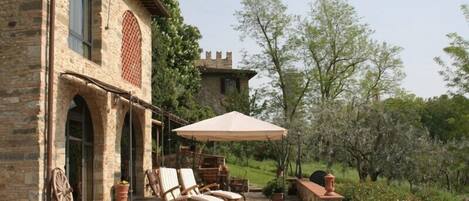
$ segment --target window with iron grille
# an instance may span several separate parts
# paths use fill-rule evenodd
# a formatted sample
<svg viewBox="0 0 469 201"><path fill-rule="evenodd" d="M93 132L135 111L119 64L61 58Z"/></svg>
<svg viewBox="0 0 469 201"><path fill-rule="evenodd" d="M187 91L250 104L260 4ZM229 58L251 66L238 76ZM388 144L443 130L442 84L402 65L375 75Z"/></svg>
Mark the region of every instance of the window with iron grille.
<svg viewBox="0 0 469 201"><path fill-rule="evenodd" d="M89 59L91 55L91 0L70 0L69 3L70 7L69 20L69 46L71 49Z"/></svg>
<svg viewBox="0 0 469 201"><path fill-rule="evenodd" d="M141 66L141 62L142 58L141 48L142 38L140 28L137 19L131 11L126 11L123 16L122 33L122 46L121 50L122 72L122 78L128 81L132 84L139 87L141 86L141 75L142 71Z"/></svg>

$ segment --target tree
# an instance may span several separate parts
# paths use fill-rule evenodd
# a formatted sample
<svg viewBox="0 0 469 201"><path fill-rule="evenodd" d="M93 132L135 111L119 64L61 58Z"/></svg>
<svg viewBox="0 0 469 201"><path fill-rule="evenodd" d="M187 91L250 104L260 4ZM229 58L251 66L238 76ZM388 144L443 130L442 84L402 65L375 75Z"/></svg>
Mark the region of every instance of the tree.
<svg viewBox="0 0 469 201"><path fill-rule="evenodd" d="M181 15L178 2L174 0L163 0L171 16L170 18L154 18L152 25L152 98L153 104L159 106L168 111L170 111L190 121L200 120L213 115L209 108L203 107L198 104L194 98L200 87L200 73L194 65L193 61L199 58L200 50L198 42L201 36L197 28L193 26L185 24Z"/></svg>
<svg viewBox="0 0 469 201"><path fill-rule="evenodd" d="M402 48L395 46L390 45L384 42L383 44L375 43L372 44L372 49L368 61L369 61L367 66L364 70L363 76L361 79L360 84L361 98L366 102L373 98L378 101L382 95L390 95L399 89L400 83L405 76L403 69L402 61L399 55L402 49Z"/></svg>
<svg viewBox="0 0 469 201"><path fill-rule="evenodd" d="M459 95L451 96L443 95L439 97L434 97L427 100L421 114L422 118L422 122L428 129L432 138L444 142L455 140L469 139L469 118L469 99Z"/></svg>
<svg viewBox="0 0 469 201"><path fill-rule="evenodd" d="M417 139L427 135L424 128L420 125L419 113L421 104L419 100L391 99L384 101L378 101L368 104L358 104L353 102L344 104L327 105L327 109L323 110L321 121L317 122L316 133L326 133L319 136L324 139L319 142L328 143L325 147L326 151L334 150L336 154L334 161L342 162L356 169L361 181L365 181L369 177L375 182L380 175L391 175L395 178L403 172L394 164L405 163L407 155L411 155L419 142Z"/></svg>
<svg viewBox="0 0 469 201"><path fill-rule="evenodd" d="M318 86L316 90L320 96L320 103L324 103L336 100L353 82L357 73L367 59L370 51L369 36L372 31L364 24L360 23L357 15L353 7L343 0L319 0L314 3L308 19L303 22L301 26L301 36L298 41L302 50L305 65L309 67L310 71L315 82Z"/></svg>
<svg viewBox="0 0 469 201"><path fill-rule="evenodd" d="M434 60L444 68L440 72L449 87L456 89L456 92L462 94L469 94L469 41L456 33L451 33L447 35L451 42L448 47L444 48L443 50L446 54L452 61L449 65L440 57L436 57ZM468 5L463 5L461 8L465 16L467 22L469 22L469 9Z"/></svg>
<svg viewBox="0 0 469 201"><path fill-rule="evenodd" d="M262 88L265 93L265 97L269 103L267 106L270 114L278 114L270 119L279 123L288 129L299 119L297 116L302 108L304 98L310 88L311 80L309 74L295 67L294 47L291 42L290 31L292 23L292 16L286 14L286 6L279 0L242 0L242 9L235 13L238 19L238 23L234 28L241 32L243 38L248 37L254 40L260 48L260 53L245 56L243 61L244 65L258 70L260 74L266 75L270 81L269 86ZM286 157L282 156L277 162L284 168L284 161ZM295 133L290 132L290 136L295 135ZM283 148L291 146L279 146ZM285 151L284 153L289 153L289 151Z"/></svg>

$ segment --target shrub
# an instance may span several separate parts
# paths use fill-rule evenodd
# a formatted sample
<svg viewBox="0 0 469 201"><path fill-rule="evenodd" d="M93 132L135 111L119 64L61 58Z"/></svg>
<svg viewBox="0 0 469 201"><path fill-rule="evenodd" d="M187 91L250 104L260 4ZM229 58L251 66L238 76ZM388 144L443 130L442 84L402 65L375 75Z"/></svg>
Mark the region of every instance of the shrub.
<svg viewBox="0 0 469 201"><path fill-rule="evenodd" d="M436 188L432 187L425 186L420 189L418 189L415 193L415 195L421 199L423 201L459 201L462 199L459 199L453 194L449 192L440 190Z"/></svg>
<svg viewBox="0 0 469 201"><path fill-rule="evenodd" d="M403 191L393 186L387 185L381 182L368 182L362 183L351 181L346 180L339 183L339 181L336 185L336 192L337 192L345 197L344 201L406 201L421 201L421 200L409 192Z"/></svg>
<svg viewBox="0 0 469 201"><path fill-rule="evenodd" d="M280 178L276 178L268 182L266 186L262 189L264 190L262 191L265 196L270 197L274 193L284 193L285 191L285 185L286 185L283 180L283 177L278 177Z"/></svg>

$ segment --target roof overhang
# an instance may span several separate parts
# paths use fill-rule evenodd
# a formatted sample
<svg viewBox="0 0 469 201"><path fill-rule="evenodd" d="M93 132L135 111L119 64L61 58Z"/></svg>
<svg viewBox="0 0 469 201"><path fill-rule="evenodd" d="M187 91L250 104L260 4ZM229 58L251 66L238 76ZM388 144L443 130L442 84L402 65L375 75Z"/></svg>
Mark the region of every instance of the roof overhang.
<svg viewBox="0 0 469 201"><path fill-rule="evenodd" d="M153 113L165 116L171 121L175 122L181 125L186 125L190 123L186 120L181 118L176 115L166 111L138 97L131 94L130 91L125 90L113 85L104 82L86 75L81 74L71 71L67 71L60 74L61 78L72 81L75 79L77 79L85 82L81 83L89 87L89 84L92 84L103 91L112 93L126 100L142 107L143 108L151 110ZM153 122L154 124L158 124L157 122Z"/></svg>
<svg viewBox="0 0 469 201"><path fill-rule="evenodd" d="M228 75L226 74L232 75L236 75L249 78L250 79L256 75L257 75L257 72L253 70L237 69L233 69L215 68L211 68L199 66L198 68L201 73L204 74L221 74Z"/></svg>
<svg viewBox="0 0 469 201"><path fill-rule="evenodd" d="M169 12L160 0L139 0L145 8L149 11L152 16L169 17L171 17L170 16Z"/></svg>

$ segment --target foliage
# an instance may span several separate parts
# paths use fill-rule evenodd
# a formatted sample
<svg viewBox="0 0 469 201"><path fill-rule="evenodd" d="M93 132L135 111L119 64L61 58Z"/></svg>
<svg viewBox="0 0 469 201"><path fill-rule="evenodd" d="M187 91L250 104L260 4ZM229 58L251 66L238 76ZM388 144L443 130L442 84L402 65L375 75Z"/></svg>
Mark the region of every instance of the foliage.
<svg viewBox="0 0 469 201"><path fill-rule="evenodd" d="M380 182L360 182L348 181L346 180L336 184L336 191L345 197L343 201L383 201L396 200L417 201L421 200L410 193L394 187L389 186Z"/></svg>
<svg viewBox="0 0 469 201"><path fill-rule="evenodd" d="M451 33L446 35L451 42L447 48L446 46L443 50L446 54L452 60L450 64L448 64L440 57L436 57L435 61L443 67L443 70L439 72L443 77L449 87L456 89L456 92L462 94L469 94L469 41L456 33ZM469 9L468 5L463 5L461 8L466 18L466 21L469 22Z"/></svg>
<svg viewBox="0 0 469 201"><path fill-rule="evenodd" d="M324 145L318 144L327 150L333 150L334 157L329 160L339 161L356 168L361 181L365 181L369 175L373 181L377 181L377 177L385 173L395 172L400 166L396 164L405 163L408 155L410 155L421 142L426 140L426 132L421 125L417 110L413 109L413 100L407 101L389 99L383 102L375 102L371 104L359 105L350 104L344 105L337 104L328 106L319 115L321 118L316 124L314 137L327 144Z"/></svg>
<svg viewBox="0 0 469 201"><path fill-rule="evenodd" d="M403 66L399 55L402 50L402 48L384 43L380 44L375 42L371 44L371 52L368 58L368 61L362 76L359 89L361 98L365 101L369 101L372 97L375 100L379 100L381 96L396 94L399 88L399 86L405 75L403 71Z"/></svg>
<svg viewBox="0 0 469 201"><path fill-rule="evenodd" d="M166 110L174 113L185 119L192 121L203 119L214 114L208 108L200 106L195 100L194 96L197 94L200 87L200 75L193 63L194 60L199 58L199 46L198 42L201 36L197 28L191 25L185 24L180 12L178 1L172 0L163 0L171 16L170 18L154 18L152 25L152 60L153 64L152 69L152 96L153 104L161 107Z"/></svg>
<svg viewBox="0 0 469 201"><path fill-rule="evenodd" d="M294 47L291 42L290 31L292 27L292 16L286 14L287 7L279 0L242 0L242 10L236 11L235 15L238 19L238 23L235 27L241 34L243 38L247 37L255 41L260 50L260 53L249 55L245 55L243 59L243 65L257 70L260 76L266 76L270 83L261 89L263 100L266 103L265 108L265 112L269 114L268 119L288 129L293 128L304 118L299 118L304 108L304 104L303 100L309 89L311 83L311 79L305 71L294 67L295 57ZM285 146L275 142L273 145L279 148L274 156L278 156L282 152L281 157L276 157L279 169L284 170L290 155L292 140L287 138L287 145ZM301 135L295 130L290 130L290 136ZM297 141L299 147L301 142Z"/></svg>
<svg viewBox="0 0 469 201"><path fill-rule="evenodd" d="M421 115L423 124L429 129L430 134L432 138L446 142L452 140L460 140L463 138L469 138L469 124L466 122L469 122L469 99L465 97L460 95L451 96L445 95L428 99L426 102Z"/></svg>
<svg viewBox="0 0 469 201"><path fill-rule="evenodd" d="M317 85L316 93L319 93L321 103L334 100L340 96L354 81L356 74L368 57L370 49L369 38L371 31L365 24L361 24L357 15L353 7L344 0L319 0L314 3L309 16L301 25L301 35L298 41L305 63Z"/></svg>
<svg viewBox="0 0 469 201"><path fill-rule="evenodd" d="M264 195L268 197L272 196L272 194L277 193L284 193L286 188L285 187L285 182L283 178L284 177L278 177L268 182L266 186L264 187L262 191Z"/></svg>

